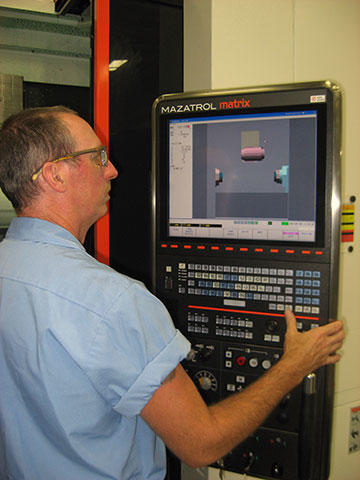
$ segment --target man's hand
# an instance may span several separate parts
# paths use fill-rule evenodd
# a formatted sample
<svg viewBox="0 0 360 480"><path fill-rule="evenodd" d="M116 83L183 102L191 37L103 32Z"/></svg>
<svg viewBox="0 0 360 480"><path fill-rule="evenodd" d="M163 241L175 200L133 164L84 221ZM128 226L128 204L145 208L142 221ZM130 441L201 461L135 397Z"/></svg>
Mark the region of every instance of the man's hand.
<svg viewBox="0 0 360 480"><path fill-rule="evenodd" d="M339 361L340 355L335 352L342 346L345 336L342 322L338 320L302 333L297 331L296 319L293 313L286 311L285 316L287 327L285 338L283 360L289 363L289 368L293 369L294 375L298 376L300 380L306 375L316 370L322 366L335 363Z"/></svg>

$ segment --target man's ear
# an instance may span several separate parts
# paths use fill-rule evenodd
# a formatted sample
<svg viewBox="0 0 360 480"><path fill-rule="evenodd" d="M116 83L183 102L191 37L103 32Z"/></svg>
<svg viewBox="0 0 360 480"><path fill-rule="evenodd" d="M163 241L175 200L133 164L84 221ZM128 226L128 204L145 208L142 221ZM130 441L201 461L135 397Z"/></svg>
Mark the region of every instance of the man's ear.
<svg viewBox="0 0 360 480"><path fill-rule="evenodd" d="M51 162L48 162L43 165L42 174L44 180L51 188L59 192L64 192L66 189L66 177L64 168L60 165L55 164Z"/></svg>

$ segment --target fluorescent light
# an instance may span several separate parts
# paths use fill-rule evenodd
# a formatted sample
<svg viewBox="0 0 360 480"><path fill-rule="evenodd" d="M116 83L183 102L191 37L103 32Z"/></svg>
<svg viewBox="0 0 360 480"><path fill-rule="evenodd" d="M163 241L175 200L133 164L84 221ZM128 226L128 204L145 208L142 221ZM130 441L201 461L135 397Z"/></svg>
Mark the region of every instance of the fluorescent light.
<svg viewBox="0 0 360 480"><path fill-rule="evenodd" d="M128 60L126 59L121 59L117 60L113 60L109 65L109 71L114 71L118 69L119 67L128 62Z"/></svg>

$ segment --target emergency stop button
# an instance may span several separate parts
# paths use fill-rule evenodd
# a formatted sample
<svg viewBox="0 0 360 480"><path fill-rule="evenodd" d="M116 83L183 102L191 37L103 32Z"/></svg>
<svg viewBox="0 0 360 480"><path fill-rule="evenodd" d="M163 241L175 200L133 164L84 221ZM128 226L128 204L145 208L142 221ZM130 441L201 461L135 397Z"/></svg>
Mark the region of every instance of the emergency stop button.
<svg viewBox="0 0 360 480"><path fill-rule="evenodd" d="M246 361L246 358L244 356L240 356L236 358L236 363L240 366L241 366L245 365Z"/></svg>

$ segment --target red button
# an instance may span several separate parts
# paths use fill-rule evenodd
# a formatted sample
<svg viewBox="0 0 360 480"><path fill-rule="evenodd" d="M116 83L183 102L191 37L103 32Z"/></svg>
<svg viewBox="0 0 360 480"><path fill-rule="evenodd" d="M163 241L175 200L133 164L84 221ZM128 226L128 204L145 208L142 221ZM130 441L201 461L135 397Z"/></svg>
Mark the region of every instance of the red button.
<svg viewBox="0 0 360 480"><path fill-rule="evenodd" d="M236 358L236 362L239 366L243 366L245 364L246 360L246 358L242 356Z"/></svg>

